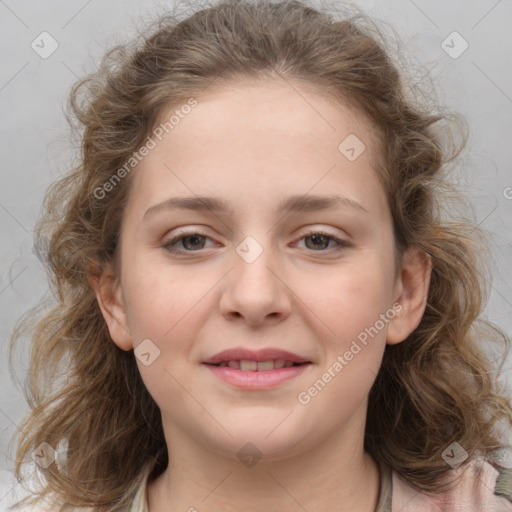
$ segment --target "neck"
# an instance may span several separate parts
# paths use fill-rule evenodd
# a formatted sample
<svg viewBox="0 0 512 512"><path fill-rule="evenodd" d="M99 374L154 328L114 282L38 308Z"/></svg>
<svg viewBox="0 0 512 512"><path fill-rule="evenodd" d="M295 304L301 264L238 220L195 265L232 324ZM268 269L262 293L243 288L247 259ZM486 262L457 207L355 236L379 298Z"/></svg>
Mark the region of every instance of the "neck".
<svg viewBox="0 0 512 512"><path fill-rule="evenodd" d="M173 442L169 443L170 462L165 471L147 486L149 512L171 512L180 511L199 512L205 510L212 512L227 512L273 510L332 512L375 512L380 490L380 477L378 467L374 460L363 451L363 438L347 439L347 431L334 433L330 438L306 451L285 459L269 460L261 459L251 467L247 467L236 458L224 457L199 445L184 434L179 440L173 432Z"/></svg>

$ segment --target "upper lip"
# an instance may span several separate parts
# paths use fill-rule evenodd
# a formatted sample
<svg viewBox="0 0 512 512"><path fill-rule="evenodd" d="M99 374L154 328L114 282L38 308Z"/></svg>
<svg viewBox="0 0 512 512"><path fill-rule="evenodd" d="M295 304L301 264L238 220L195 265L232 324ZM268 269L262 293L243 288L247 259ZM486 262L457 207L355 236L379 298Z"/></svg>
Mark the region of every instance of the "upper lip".
<svg viewBox="0 0 512 512"><path fill-rule="evenodd" d="M203 363L210 364L217 364L223 362L235 360L250 360L259 362L280 359L282 359L296 363L306 363L310 361L294 353L275 348L269 348L256 351L244 348L235 348L222 351L203 361Z"/></svg>

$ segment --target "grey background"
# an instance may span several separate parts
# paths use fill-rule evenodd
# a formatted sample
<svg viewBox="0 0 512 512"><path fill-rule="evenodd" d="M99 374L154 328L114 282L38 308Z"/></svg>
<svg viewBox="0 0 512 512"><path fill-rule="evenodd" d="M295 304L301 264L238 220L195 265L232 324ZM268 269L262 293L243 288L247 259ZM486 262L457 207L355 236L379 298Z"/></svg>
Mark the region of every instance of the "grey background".
<svg viewBox="0 0 512 512"><path fill-rule="evenodd" d="M63 109L71 86L79 76L92 71L106 47L130 37L138 20L144 20L171 3L146 0L107 1L91 0L56 0L41 2L33 0L0 0L0 27L2 38L0 76L1 185L0 190L1 270L0 281L1 339L0 378L0 510L5 510L20 490L12 475L14 448L9 441L29 407L9 375L7 363L7 339L15 320L29 307L39 300L47 288L43 267L32 251L32 230L40 210L45 189L67 167L71 150ZM399 34L408 52L423 72L430 70L437 85L439 101L466 117L470 127L470 137L461 178L474 209L473 219L490 231L493 239L494 273L486 316L512 335L512 278L510 267L512 260L511 228L512 224L512 199L507 199L507 187L512 187L511 157L512 113L512 70L510 63L512 37L509 22L512 17L512 2L508 0L455 1L397 0L366 0L353 3L393 27ZM458 58L451 58L440 45L452 31L457 31L470 45ZM41 58L30 45L44 31L49 32L59 45L56 51L46 59ZM27 360L19 357L17 361L18 374L22 380ZM510 374L510 361L507 361L504 381ZM461 48L456 39L451 46Z"/></svg>

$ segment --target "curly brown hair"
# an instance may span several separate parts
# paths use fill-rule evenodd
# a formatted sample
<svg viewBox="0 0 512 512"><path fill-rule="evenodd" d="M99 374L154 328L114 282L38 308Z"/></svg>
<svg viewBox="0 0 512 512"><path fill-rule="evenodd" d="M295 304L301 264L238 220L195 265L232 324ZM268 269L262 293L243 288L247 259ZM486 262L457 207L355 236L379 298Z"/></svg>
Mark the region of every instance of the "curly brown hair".
<svg viewBox="0 0 512 512"><path fill-rule="evenodd" d="M129 505L142 478L142 465L153 462L155 476L165 471L168 456L159 408L144 386L132 351L123 351L112 341L89 278L107 262L116 262L121 219L131 182L131 174L119 180L104 197L98 192L143 144L167 109L216 86L247 78L276 77L311 87L335 101L347 102L369 117L379 133L380 175L393 219L398 264L406 247L416 245L432 257L432 273L426 309L420 324L403 343L386 346L380 371L370 392L364 449L376 460L388 464L420 492L433 493L441 491L441 478L450 468L440 455L455 440L474 458L481 454L489 460L504 446L497 429L500 422L510 427L512 411L509 399L500 388L493 362L484 353L483 344L492 341L509 345L510 340L497 326L480 317L487 297L490 258L486 233L475 224L450 209L462 196L447 174L465 144L465 136L456 139L456 117L413 95L394 63L382 29L362 13L335 7L340 18L293 0L279 3L239 1L213 2L189 16L172 13L159 17L157 28L130 43L109 49L97 71L75 83L70 96L70 123L82 142L78 165L51 186L45 198L44 213L36 227L36 245L47 239L46 264L54 301L48 311L41 304L26 312L14 327L9 348L11 371L13 343L24 334L31 334L32 349L25 393L31 411L20 427L16 458L17 479L28 455L42 443L65 443L65 460L41 470L45 482L37 498L55 495L64 503L109 511L121 510Z"/></svg>

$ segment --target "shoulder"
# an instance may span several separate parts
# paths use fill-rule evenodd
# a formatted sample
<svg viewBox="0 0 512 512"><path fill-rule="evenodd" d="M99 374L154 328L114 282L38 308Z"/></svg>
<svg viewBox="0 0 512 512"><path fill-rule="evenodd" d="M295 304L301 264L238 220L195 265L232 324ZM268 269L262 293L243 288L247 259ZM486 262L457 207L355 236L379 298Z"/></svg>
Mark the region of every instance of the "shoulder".
<svg viewBox="0 0 512 512"><path fill-rule="evenodd" d="M455 468L449 474L449 479L453 482L450 488L444 492L433 496L429 496L415 490L394 471L392 473L393 496L392 505L392 512L398 511L405 512L419 512L425 510L436 512L454 512L458 511L471 512L512 512L512 470L498 466L498 469L480 456Z"/></svg>

